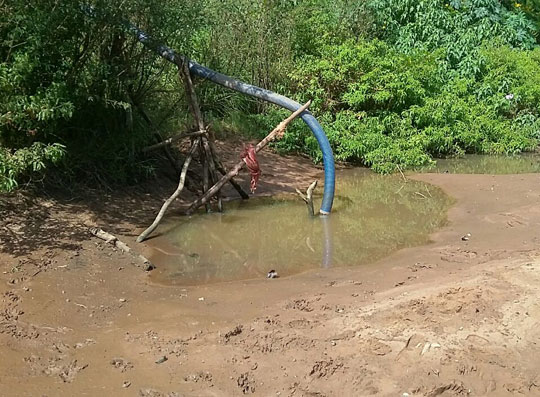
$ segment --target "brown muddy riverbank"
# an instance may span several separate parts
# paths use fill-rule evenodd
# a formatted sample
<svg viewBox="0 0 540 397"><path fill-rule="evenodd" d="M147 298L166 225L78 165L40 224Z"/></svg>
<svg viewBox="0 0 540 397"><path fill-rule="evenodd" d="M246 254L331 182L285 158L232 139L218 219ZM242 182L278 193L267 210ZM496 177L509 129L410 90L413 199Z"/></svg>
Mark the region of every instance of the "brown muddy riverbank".
<svg viewBox="0 0 540 397"><path fill-rule="evenodd" d="M145 195L128 195L131 201L120 202L117 196L103 201L103 206L47 198L3 206L0 287L0 396L168 396L230 396L246 394L296 396L391 396L512 395L540 395L540 380L540 175L474 175L422 174L413 177L439 187L457 200L448 213L448 225L432 235L428 245L403 249L376 262L358 267L323 269L272 280L259 279L190 287L158 285L132 264L129 258L88 236L85 227L97 225L122 237L129 244L138 248L133 240L151 216L158 200L145 201ZM320 170L291 157L277 166L278 171L261 185L262 193L291 189L301 181L320 176ZM468 242L461 238L470 232ZM286 170L301 170L297 175Z"/></svg>

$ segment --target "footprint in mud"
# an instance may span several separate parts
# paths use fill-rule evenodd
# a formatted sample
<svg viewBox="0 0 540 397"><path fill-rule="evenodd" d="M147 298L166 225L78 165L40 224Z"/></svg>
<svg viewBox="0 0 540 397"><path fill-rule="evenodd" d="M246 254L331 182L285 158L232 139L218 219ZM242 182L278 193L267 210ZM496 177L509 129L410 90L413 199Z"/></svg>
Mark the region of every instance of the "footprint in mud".
<svg viewBox="0 0 540 397"><path fill-rule="evenodd" d="M437 267L437 265L430 264L426 263L416 262L415 264L408 266L408 269L412 272L417 272L421 270L431 269L435 267Z"/></svg>
<svg viewBox="0 0 540 397"><path fill-rule="evenodd" d="M181 394L174 392L164 393L158 390L151 388L144 388L139 390L139 392L138 396L141 397L179 397L182 395Z"/></svg>
<svg viewBox="0 0 540 397"><path fill-rule="evenodd" d="M298 310L306 312L311 312L314 310L312 306L312 304L321 300L323 294L321 294L315 298L310 300L302 299L297 299L290 302L285 306L285 309L292 310Z"/></svg>
<svg viewBox="0 0 540 397"><path fill-rule="evenodd" d="M79 372L87 368L89 364L78 365L78 361L75 359L66 364L61 362L59 358L49 359L49 364L42 372L50 376L59 376L64 383L71 383Z"/></svg>
<svg viewBox="0 0 540 397"><path fill-rule="evenodd" d="M478 253L475 251L463 250L459 249L443 249L441 252L441 260L448 262L459 263L463 263L468 261L472 259L476 259L478 257Z"/></svg>
<svg viewBox="0 0 540 397"><path fill-rule="evenodd" d="M132 343L139 349L143 348L145 351L168 356L178 357L183 356L186 352L186 347L192 338L180 339L182 338L168 338L160 336L157 332L152 330L144 332L143 334L126 334L125 341Z"/></svg>
<svg viewBox="0 0 540 397"><path fill-rule="evenodd" d="M376 355L383 356L392 352L392 348L388 345L378 340L374 339L371 339L366 342L366 345L364 349L365 350L369 353L375 354Z"/></svg>
<svg viewBox="0 0 540 397"><path fill-rule="evenodd" d="M131 369L134 367L132 363L122 358L113 358L110 363L114 368L118 369L122 372L126 372L126 371Z"/></svg>
<svg viewBox="0 0 540 397"><path fill-rule="evenodd" d="M484 218L487 222L494 223L504 223L508 227L512 228L522 226L528 226L529 222L525 218L514 213L501 213L487 216Z"/></svg>
<svg viewBox="0 0 540 397"><path fill-rule="evenodd" d="M309 312L313 311L313 309L310 305L310 304L311 303L304 299L300 299L296 300L292 301L294 302L290 302L286 305L286 309L300 310L301 311Z"/></svg>
<svg viewBox="0 0 540 397"><path fill-rule="evenodd" d="M24 311L20 309L18 305L21 301L20 297L12 291L8 291L2 295L2 298L0 302L0 334L5 334L17 339L36 339L41 335L33 324L25 324L20 321L20 317L24 315Z"/></svg>
<svg viewBox="0 0 540 397"><path fill-rule="evenodd" d="M313 328L313 327L310 321L306 319L296 319L287 323L287 324L290 328L297 329L309 328Z"/></svg>
<svg viewBox="0 0 540 397"><path fill-rule="evenodd" d="M243 394L254 393L255 393L255 382L252 377L254 376L248 372L241 374L237 379L237 384L238 386L241 390Z"/></svg>
<svg viewBox="0 0 540 397"><path fill-rule="evenodd" d="M434 387L425 394L426 397L435 397L440 396L447 393L447 391L452 392L452 395L469 395L468 390L464 386L462 382L456 383L452 382L444 385Z"/></svg>
<svg viewBox="0 0 540 397"><path fill-rule="evenodd" d="M320 378L327 378L331 376L338 371L344 369L344 364L340 361L335 361L332 359L328 360L316 361L309 373L309 377Z"/></svg>
<svg viewBox="0 0 540 397"><path fill-rule="evenodd" d="M193 383L205 382L210 383L212 386L213 377L211 373L210 372L206 372L200 371L200 372L193 374L188 375L184 377L184 381L187 382L195 382Z"/></svg>

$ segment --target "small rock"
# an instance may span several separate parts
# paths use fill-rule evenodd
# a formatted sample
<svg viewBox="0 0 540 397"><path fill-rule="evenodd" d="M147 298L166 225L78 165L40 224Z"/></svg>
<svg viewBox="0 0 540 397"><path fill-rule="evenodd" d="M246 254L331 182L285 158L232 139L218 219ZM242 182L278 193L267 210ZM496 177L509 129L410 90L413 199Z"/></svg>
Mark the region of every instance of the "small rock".
<svg viewBox="0 0 540 397"><path fill-rule="evenodd" d="M122 386L123 388L127 388L130 387L131 383L130 381L124 381Z"/></svg>
<svg viewBox="0 0 540 397"><path fill-rule="evenodd" d="M205 298L203 297L198 298L199 301L204 301Z"/></svg>
<svg viewBox="0 0 540 397"><path fill-rule="evenodd" d="M157 364L161 364L167 361L169 359L165 356L163 356L154 362Z"/></svg>
<svg viewBox="0 0 540 397"><path fill-rule="evenodd" d="M121 298L120 297L119 302L123 303L127 301L127 299L125 298Z"/></svg>
<svg viewBox="0 0 540 397"><path fill-rule="evenodd" d="M462 239L460 240L464 241L468 241L470 239L471 235L472 234L468 233L460 238Z"/></svg>
<svg viewBox="0 0 540 397"><path fill-rule="evenodd" d="M155 265L154 265L150 263L146 263L143 268L143 270L148 272L155 269L156 268Z"/></svg>

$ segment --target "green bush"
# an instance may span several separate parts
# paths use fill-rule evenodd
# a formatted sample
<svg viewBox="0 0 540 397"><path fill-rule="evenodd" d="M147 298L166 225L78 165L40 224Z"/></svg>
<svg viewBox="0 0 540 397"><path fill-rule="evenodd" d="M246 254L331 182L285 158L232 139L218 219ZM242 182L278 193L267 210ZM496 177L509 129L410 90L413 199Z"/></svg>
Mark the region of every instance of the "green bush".
<svg viewBox="0 0 540 397"><path fill-rule="evenodd" d="M430 163L433 156L459 155L465 153L512 154L535 149L540 135L538 116L540 84L539 49L520 50L507 47L489 47L481 52L485 60L480 76L465 78L445 73L446 69L443 52L417 52L405 54L376 39L351 42L324 47L319 57L306 56L301 59L294 73L290 75L293 82L292 88L301 101L314 97L313 109L320 117L337 159L367 165L379 172L393 172L402 168L413 168ZM277 147L306 152L316 160L320 160L317 144L306 129L295 129L287 134Z"/></svg>
<svg viewBox="0 0 540 397"><path fill-rule="evenodd" d="M509 4L508 8L498 0L372 0L367 2L367 7L374 15L374 21L379 37L385 40L401 52L430 51L444 48L447 65L450 70L456 69L461 75L472 76L478 74L484 61L479 51L485 41L494 41L501 44L523 49L532 49L536 42L535 36L537 33L534 22L514 3Z"/></svg>
<svg viewBox="0 0 540 397"><path fill-rule="evenodd" d="M119 21L123 18L131 19L158 38L176 37L170 44L189 54L189 36L181 34L178 23L186 30L197 24L197 10L189 1L165 0L150 3L140 0L131 0L116 4L99 0L92 3L99 12L95 18L88 17L83 11L79 1L72 0L60 2L51 0L36 2L14 0L0 6L0 121L1 177L10 182L1 183L0 190L9 190L15 186L14 181L28 179L32 164L41 163L41 171L52 160L50 153L54 148L65 147L63 169L65 175L114 181L131 180L148 168L146 160L140 157L138 148L154 141L153 131L143 122L134 105L144 105L146 109L177 105L181 94L165 95L158 94L171 88L171 74L178 92L177 74L160 59L145 49L123 30Z"/></svg>
<svg viewBox="0 0 540 397"><path fill-rule="evenodd" d="M28 179L32 176L41 173L45 170L46 166L45 162L49 162L56 164L62 159L65 153L63 146L58 144L46 145L36 142L30 146L12 152L4 148L0 148L0 191L10 191L18 186L18 181L24 178Z"/></svg>

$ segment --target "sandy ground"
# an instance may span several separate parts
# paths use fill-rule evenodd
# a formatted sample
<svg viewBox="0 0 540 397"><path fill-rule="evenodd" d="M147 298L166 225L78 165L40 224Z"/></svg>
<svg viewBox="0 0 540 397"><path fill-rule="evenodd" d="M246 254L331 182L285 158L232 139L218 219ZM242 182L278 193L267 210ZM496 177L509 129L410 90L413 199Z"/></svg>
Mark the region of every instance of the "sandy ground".
<svg viewBox="0 0 540 397"><path fill-rule="evenodd" d="M540 175L470 175L426 174L413 176L442 188L457 201L448 214L449 225L432 236L430 245L402 250L365 267L313 271L288 278L254 280L188 288L155 285L131 258L89 235L87 227L98 226L117 235L134 248L141 249L134 241L170 188L166 186L156 197L140 191L128 191L101 198L94 193L80 199L11 197L1 204L0 235L0 396L239 396L245 394L268 396L469 396L540 395ZM262 160L276 164L267 167L259 190L262 194L294 188L321 175L321 171L299 158L280 158L268 153ZM468 242L460 238L470 232Z"/></svg>

